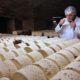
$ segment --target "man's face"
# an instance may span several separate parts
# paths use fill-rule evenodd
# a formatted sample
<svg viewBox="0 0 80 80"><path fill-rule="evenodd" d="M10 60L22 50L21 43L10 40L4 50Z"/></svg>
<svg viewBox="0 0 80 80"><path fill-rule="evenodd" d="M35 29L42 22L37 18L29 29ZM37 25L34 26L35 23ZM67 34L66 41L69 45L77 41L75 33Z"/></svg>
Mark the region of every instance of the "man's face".
<svg viewBox="0 0 80 80"><path fill-rule="evenodd" d="M69 22L74 21L75 17L76 17L76 13L71 13L68 15L66 15L66 19L67 18Z"/></svg>

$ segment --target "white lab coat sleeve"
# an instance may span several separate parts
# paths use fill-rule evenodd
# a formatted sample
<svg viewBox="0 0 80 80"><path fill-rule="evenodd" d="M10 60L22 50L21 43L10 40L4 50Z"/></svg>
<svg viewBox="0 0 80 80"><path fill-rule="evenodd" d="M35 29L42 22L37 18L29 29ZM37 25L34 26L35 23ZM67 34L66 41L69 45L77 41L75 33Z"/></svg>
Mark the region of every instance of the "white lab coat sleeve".
<svg viewBox="0 0 80 80"><path fill-rule="evenodd" d="M61 28L59 24L58 24L55 29L55 32L60 32L61 30Z"/></svg>
<svg viewBox="0 0 80 80"><path fill-rule="evenodd" d="M78 34L80 34L80 22L78 22L76 26L77 27L76 32Z"/></svg>

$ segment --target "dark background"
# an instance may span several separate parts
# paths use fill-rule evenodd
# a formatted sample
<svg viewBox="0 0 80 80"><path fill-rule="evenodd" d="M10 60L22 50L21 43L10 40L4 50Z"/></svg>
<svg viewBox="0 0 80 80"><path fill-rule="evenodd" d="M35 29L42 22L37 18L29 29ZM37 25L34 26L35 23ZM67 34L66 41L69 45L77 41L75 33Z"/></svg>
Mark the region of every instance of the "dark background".
<svg viewBox="0 0 80 80"><path fill-rule="evenodd" d="M2 32L3 33L8 31L9 33L7 25L9 20L13 19L14 17L15 23L15 29L18 30L23 29L23 21L26 20L30 20L30 19L34 21L32 22L34 30L41 30L48 29L52 29L53 24L52 21L53 20L52 17L57 17L59 16L64 17L64 10L67 6L71 5L75 7L76 7L78 16L80 16L80 0L0 0L0 32ZM29 27L28 25L27 27ZM59 19L58 20L59 22Z"/></svg>

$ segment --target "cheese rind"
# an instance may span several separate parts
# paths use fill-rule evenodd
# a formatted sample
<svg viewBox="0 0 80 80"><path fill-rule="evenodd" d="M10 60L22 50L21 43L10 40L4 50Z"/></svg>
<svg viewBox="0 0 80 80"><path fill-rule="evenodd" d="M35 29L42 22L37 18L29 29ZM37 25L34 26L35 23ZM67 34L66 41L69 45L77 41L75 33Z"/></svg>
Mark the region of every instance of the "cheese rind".
<svg viewBox="0 0 80 80"><path fill-rule="evenodd" d="M77 73L77 72L70 70L63 70L61 71L55 76L51 79L49 80L80 80L80 74Z"/></svg>
<svg viewBox="0 0 80 80"><path fill-rule="evenodd" d="M51 60L47 59L43 59L35 63L34 64L39 66L43 69L45 73L48 78L49 79L59 71L59 69L57 65Z"/></svg>
<svg viewBox="0 0 80 80"><path fill-rule="evenodd" d="M34 65L30 65L16 72L13 76L13 80L47 80L47 79L43 71L38 67Z"/></svg>

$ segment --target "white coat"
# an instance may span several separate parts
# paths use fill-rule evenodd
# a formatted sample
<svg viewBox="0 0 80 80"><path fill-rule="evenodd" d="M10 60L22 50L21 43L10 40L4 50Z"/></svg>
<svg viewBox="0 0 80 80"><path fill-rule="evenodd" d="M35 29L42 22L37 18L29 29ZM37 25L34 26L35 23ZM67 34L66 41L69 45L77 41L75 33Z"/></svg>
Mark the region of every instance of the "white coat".
<svg viewBox="0 0 80 80"><path fill-rule="evenodd" d="M77 16L75 20L76 26L75 30L71 27L70 22L66 19L68 18L64 18L65 20L64 25L63 23L62 27L60 27L59 23L55 29L55 31L60 33L60 37L64 39L72 39L77 38L77 34L80 33L80 18L78 17ZM62 30L62 28L63 28L63 29Z"/></svg>

